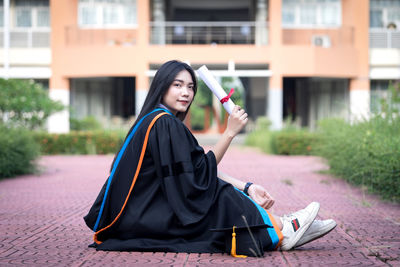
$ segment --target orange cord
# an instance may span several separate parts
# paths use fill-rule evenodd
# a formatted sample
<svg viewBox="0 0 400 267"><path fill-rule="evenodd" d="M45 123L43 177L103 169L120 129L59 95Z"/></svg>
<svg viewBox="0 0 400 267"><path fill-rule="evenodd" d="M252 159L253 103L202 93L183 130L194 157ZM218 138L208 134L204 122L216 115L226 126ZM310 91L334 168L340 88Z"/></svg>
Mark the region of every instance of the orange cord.
<svg viewBox="0 0 400 267"><path fill-rule="evenodd" d="M273 216L266 210L267 213L273 226L275 231L276 231L277 235L278 235L279 241L276 247L274 248L276 249L280 246L283 239L283 235L276 222Z"/></svg>

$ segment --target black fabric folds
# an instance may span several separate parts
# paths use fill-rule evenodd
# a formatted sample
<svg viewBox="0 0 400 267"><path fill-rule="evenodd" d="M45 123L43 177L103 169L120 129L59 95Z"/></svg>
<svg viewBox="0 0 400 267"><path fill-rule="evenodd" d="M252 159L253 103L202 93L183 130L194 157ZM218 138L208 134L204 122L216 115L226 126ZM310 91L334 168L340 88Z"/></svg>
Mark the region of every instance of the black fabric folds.
<svg viewBox="0 0 400 267"><path fill-rule="evenodd" d="M233 226L244 226L242 215L245 216L249 225L256 225L265 224L255 205L245 196L217 177L217 166L215 157L212 151L205 153L191 133L180 120L171 115L164 115L157 120L150 132L147 148L138 178L120 218L111 226L97 235L98 243L97 250L137 251L192 252L202 253L226 252L224 233L209 231L213 228L229 228ZM112 222L120 211L127 196L136 170L146 131L151 121L159 112L154 112L145 119L130 142L117 167L107 195L103 213L97 230L101 230ZM89 228L93 229L106 189L107 180L90 211L84 219ZM266 229L259 229L255 237L264 249L268 248L271 244L271 240Z"/></svg>

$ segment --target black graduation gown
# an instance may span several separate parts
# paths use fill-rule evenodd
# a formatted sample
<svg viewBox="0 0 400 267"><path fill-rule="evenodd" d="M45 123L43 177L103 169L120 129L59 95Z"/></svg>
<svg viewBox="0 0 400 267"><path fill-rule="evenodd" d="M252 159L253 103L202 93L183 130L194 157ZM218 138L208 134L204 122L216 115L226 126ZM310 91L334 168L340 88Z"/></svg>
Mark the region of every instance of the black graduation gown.
<svg viewBox="0 0 400 267"><path fill-rule="evenodd" d="M131 139L127 138L119 156L114 164L113 171L101 190L94 204L84 219L89 228L96 231L94 238L97 250L142 251L184 252L210 253L228 251L225 245L224 233L210 231L211 228L222 228L245 225L242 215L245 216L249 225L257 225L265 223L257 207L249 198L229 184L217 177L217 163L212 151L206 153L183 123L173 115L165 114L164 110L158 109L144 118ZM263 250L272 249L274 245L266 228L256 233L255 238ZM141 167L139 163L142 149L144 154ZM137 178L134 182L135 173L139 168ZM149 131L148 142L145 133ZM151 121L155 122L152 128ZM99 217L102 204L103 208ZM161 114L159 118L154 118Z"/></svg>

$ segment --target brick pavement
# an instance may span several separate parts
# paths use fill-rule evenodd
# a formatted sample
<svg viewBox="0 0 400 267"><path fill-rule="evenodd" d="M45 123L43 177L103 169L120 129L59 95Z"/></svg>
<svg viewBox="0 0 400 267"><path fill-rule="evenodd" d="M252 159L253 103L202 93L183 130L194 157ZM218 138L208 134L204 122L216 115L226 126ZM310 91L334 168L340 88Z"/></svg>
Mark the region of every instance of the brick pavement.
<svg viewBox="0 0 400 267"><path fill-rule="evenodd" d="M252 149L235 147L229 150L221 165L222 170L240 177L250 177L254 181L264 185L277 201L272 211L281 214L302 208L312 201L321 202L320 219L334 218L339 226L327 236L289 252L266 252L264 258L236 259L224 254L150 253L128 252L98 252L86 246L92 241L92 233L85 225L82 218L87 212L104 182L113 156L44 156L40 161L42 168L40 175L29 175L0 181L0 266L17 265L40 266L92 266L96 265L109 266L205 266L209 265L298 266L306 265L321 266L355 265L370 266L400 266L400 205L385 203L373 196L368 195L340 180L318 172L327 168L320 158L301 156L292 157L263 155Z"/></svg>

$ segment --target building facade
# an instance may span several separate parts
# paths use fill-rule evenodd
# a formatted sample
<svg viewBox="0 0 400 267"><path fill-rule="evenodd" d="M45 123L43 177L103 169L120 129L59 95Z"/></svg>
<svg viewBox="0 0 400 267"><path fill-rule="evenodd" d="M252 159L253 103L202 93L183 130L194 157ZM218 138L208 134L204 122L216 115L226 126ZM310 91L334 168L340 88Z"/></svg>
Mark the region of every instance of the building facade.
<svg viewBox="0 0 400 267"><path fill-rule="evenodd" d="M48 82L51 76L51 58L50 35L51 30L50 25L50 9L48 0L26 1L9 0L0 2L0 44L2 52L0 55L0 77L8 78L27 79L34 79L42 83L48 89ZM7 8L3 8L6 3Z"/></svg>
<svg viewBox="0 0 400 267"><path fill-rule="evenodd" d="M48 53L47 58L39 55L40 48L27 47L26 53L40 57L41 63L48 70L47 76L27 77L23 78L49 78L49 92L51 97L71 106L71 110L54 115L49 121L49 130L53 132L65 132L69 130L69 116L80 118L91 114L102 120L117 118L126 119L137 115L146 96L151 79L158 67L165 61L176 59L188 62L195 69L204 64L218 77L235 77L240 80L245 90L246 107L252 119L262 116L268 116L274 129L280 129L285 118L293 118L302 126L315 127L316 121L322 118L333 116L355 119L368 117L371 103L371 87L399 77L399 47L395 47L398 30L386 27L397 15L378 3L395 1L323 0L114 0L56 0L44 1L10 0L10 22L17 6L24 5L25 10L31 10L32 21L28 30L40 29L42 15L38 3L47 3L51 23L47 26L51 31L51 46L45 48ZM391 47L382 46L379 38L372 39L376 29L380 27L376 34L391 34ZM14 60L24 54L11 55L16 48L11 43L8 74L16 64ZM391 69L393 75L387 76L387 68ZM34 66L26 60L22 64ZM10 25L11 33L14 25Z"/></svg>
<svg viewBox="0 0 400 267"><path fill-rule="evenodd" d="M380 109L380 103L379 99L389 97L389 92L388 88L390 84L400 79L400 1L382 1L374 0L370 2L370 41L369 45L370 49L370 73L369 75L371 83L371 110L376 111Z"/></svg>

